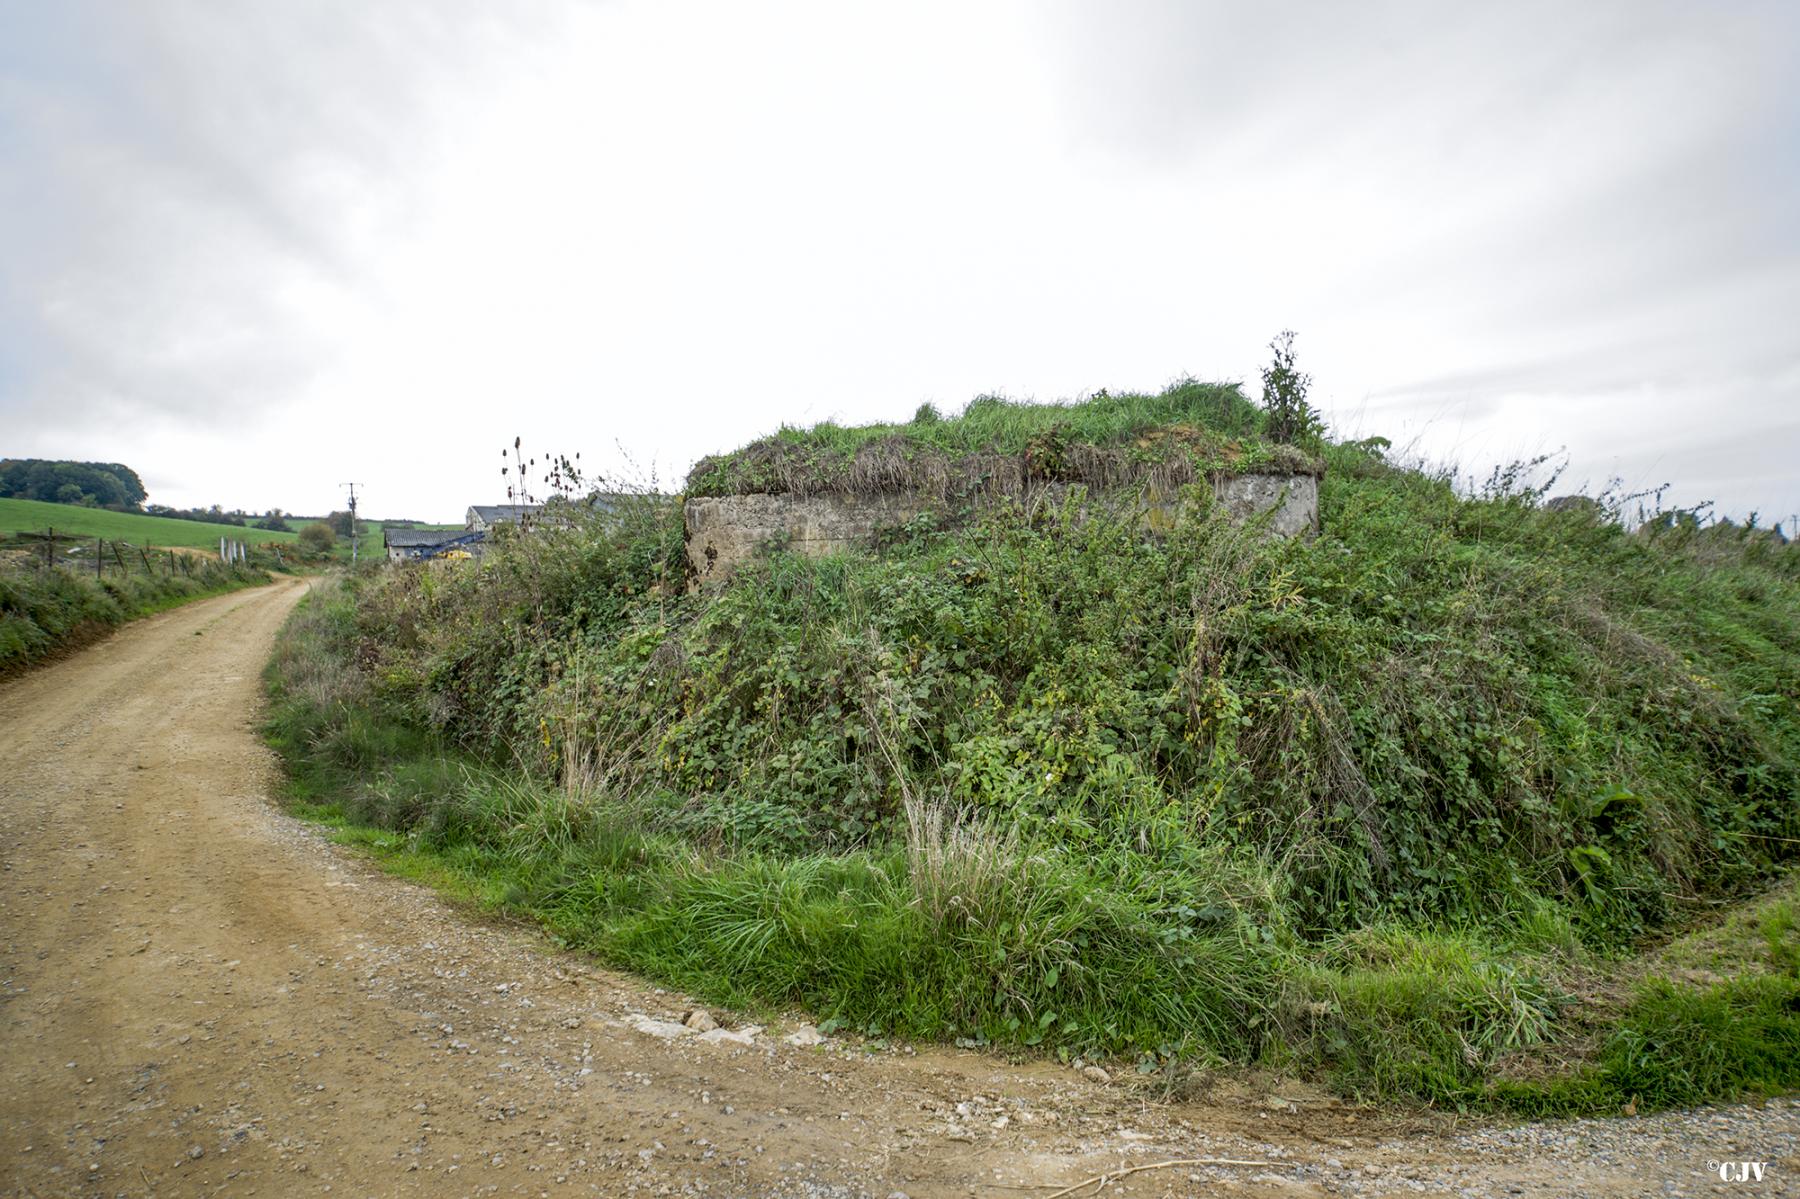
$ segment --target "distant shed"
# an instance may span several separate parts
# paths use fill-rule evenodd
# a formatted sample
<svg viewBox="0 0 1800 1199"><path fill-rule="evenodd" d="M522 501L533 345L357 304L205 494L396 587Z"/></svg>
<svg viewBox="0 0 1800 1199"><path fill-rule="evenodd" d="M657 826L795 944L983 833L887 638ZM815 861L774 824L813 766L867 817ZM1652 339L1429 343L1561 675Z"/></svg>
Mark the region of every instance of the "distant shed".
<svg viewBox="0 0 1800 1199"><path fill-rule="evenodd" d="M383 541L387 558L391 563L431 557L451 543L466 537L468 530L444 529L384 528Z"/></svg>

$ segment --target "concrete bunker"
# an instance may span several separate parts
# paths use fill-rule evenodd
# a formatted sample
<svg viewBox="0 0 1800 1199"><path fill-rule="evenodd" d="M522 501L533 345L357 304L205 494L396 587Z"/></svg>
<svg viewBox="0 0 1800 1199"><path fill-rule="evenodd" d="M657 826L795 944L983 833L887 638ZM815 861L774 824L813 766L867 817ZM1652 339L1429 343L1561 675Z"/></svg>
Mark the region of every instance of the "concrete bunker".
<svg viewBox="0 0 1800 1199"><path fill-rule="evenodd" d="M725 582L745 563L775 544L811 556L824 556L870 545L882 531L901 527L924 513L999 502L999 495L975 495L959 505L941 495L915 488L854 493L756 493L689 497L684 504L686 555L692 578L698 586ZM1216 500L1229 518L1240 525L1266 516L1269 534L1287 537L1313 534L1320 528L1317 469L1216 474L1209 480ZM1167 527L1180 502L1178 489L1147 486L1132 493L1130 502L1141 505L1148 528ZM1043 481L1008 493L1026 503L1060 503L1076 484ZM1090 489L1090 494L1104 501L1121 493Z"/></svg>

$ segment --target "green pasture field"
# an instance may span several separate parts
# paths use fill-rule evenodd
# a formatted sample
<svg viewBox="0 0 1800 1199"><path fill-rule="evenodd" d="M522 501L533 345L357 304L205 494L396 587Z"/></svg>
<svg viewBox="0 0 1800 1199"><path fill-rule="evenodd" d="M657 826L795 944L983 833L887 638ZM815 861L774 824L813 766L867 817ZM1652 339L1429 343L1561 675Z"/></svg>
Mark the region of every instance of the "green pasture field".
<svg viewBox="0 0 1800 1199"><path fill-rule="evenodd" d="M112 539L139 546L217 548L219 538L227 537L255 545L272 541L292 544L297 534L97 509L39 501L7 498L0 500L0 534L40 534L52 528L59 537Z"/></svg>

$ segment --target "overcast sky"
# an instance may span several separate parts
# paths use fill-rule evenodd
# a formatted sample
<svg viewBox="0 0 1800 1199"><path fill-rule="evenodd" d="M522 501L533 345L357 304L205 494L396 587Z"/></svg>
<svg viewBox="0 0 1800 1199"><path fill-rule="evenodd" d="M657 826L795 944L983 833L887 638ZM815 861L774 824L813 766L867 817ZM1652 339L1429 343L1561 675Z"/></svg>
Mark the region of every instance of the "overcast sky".
<svg viewBox="0 0 1800 1199"><path fill-rule="evenodd" d="M141 472L155 502L324 512L357 480L370 514L457 520L466 504L501 499L500 446L572 453L676 486L693 460L786 424L904 418L927 399L949 411L981 392L1046 400L1162 385L1180 375L1255 381L1271 335L1291 326L1317 401L1340 432L1381 435L1481 471L1497 460L1567 447L1569 486L1673 484L1669 499L1784 520L1800 508L1800 4L1772 3L1179 3L491 3L484 0L0 0L0 454L126 461Z"/></svg>

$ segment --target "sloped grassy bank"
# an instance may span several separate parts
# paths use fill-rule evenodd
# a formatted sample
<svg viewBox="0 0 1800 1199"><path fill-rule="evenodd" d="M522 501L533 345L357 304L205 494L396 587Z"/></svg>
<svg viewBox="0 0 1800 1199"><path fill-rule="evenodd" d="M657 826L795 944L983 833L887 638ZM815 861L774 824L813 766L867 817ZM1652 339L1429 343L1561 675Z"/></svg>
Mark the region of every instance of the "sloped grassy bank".
<svg viewBox="0 0 1800 1199"><path fill-rule="evenodd" d="M0 570L0 677L19 672L48 658L80 647L129 621L197 599L269 581L264 571L209 562L186 575L166 577L149 573L96 580L85 573L67 570Z"/></svg>
<svg viewBox="0 0 1800 1199"><path fill-rule="evenodd" d="M660 505L500 543L479 569L417 569L362 577L303 606L271 668L271 733L304 804L403 863L541 920L567 942L725 1003L801 1005L870 1033L969 1039L1126 1060L1173 1080L1198 1063L1263 1063L1319 1076L1348 1093L1566 1112L1688 1102L1800 1083L1800 984L1790 898L1732 926L1742 977L1702 976L1632 959L1632 952L1774 883L1800 832L1800 558L1762 537L1678 527L1640 537L1499 486L1478 500L1358 446L1322 452L1325 535L1311 542L1271 542L1216 518L1201 487L1186 518L1159 540L1093 512L997 510L948 530L917 522L875 553L814 561L778 554L715 595L685 596L666 584L680 559L679 518ZM1060 409L976 413L997 428L1083 430L1102 449L1151 444L1172 424L1245 446L1255 415L1199 388ZM946 421L936 443L1007 455L1013 448ZM810 446L852 463L869 439L831 430Z"/></svg>

